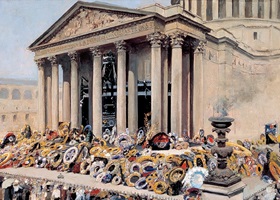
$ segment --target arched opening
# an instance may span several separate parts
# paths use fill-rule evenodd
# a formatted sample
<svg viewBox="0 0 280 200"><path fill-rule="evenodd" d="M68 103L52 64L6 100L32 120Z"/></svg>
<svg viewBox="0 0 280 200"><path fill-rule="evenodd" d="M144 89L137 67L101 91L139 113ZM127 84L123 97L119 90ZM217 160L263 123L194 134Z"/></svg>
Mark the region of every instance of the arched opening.
<svg viewBox="0 0 280 200"><path fill-rule="evenodd" d="M18 89L14 89L12 92L12 99L17 100L19 100L21 97L20 91Z"/></svg>
<svg viewBox="0 0 280 200"><path fill-rule="evenodd" d="M8 99L9 92L8 89L4 88L3 87L0 91L0 98L3 99Z"/></svg>

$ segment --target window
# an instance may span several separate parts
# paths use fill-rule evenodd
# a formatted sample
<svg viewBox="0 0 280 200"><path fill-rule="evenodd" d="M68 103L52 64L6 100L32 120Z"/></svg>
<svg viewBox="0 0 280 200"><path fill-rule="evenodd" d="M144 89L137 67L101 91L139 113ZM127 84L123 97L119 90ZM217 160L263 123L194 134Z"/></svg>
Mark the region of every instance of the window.
<svg viewBox="0 0 280 200"><path fill-rule="evenodd" d="M17 115L13 115L13 121L14 123L17 119Z"/></svg>
<svg viewBox="0 0 280 200"><path fill-rule="evenodd" d="M207 22L208 21L213 20L212 9L212 0L207 0L207 4L206 17Z"/></svg>
<svg viewBox="0 0 280 200"><path fill-rule="evenodd" d="M257 32L254 32L253 34L254 40L257 40L258 39L258 35Z"/></svg>
<svg viewBox="0 0 280 200"><path fill-rule="evenodd" d="M4 122L5 122L6 116L4 115L1 116L1 121Z"/></svg>
<svg viewBox="0 0 280 200"><path fill-rule="evenodd" d="M16 100L20 99L20 95L21 97L20 92L18 89L14 89L12 92L12 99Z"/></svg>
<svg viewBox="0 0 280 200"><path fill-rule="evenodd" d="M9 94L9 93L8 89L4 88L3 87L0 91L0 98L3 99L7 99Z"/></svg>
<svg viewBox="0 0 280 200"><path fill-rule="evenodd" d="M245 17L247 18L251 18L252 16L252 0L245 0Z"/></svg>
<svg viewBox="0 0 280 200"><path fill-rule="evenodd" d="M270 0L270 8L269 6L270 10L269 17L271 20L272 16L272 0Z"/></svg>
<svg viewBox="0 0 280 200"><path fill-rule="evenodd" d="M277 14L277 18L280 19L280 1L278 0L277 2L278 10Z"/></svg>
<svg viewBox="0 0 280 200"><path fill-rule="evenodd" d="M258 3L258 18L264 18L264 0L259 0Z"/></svg>
<svg viewBox="0 0 280 200"><path fill-rule="evenodd" d="M26 114L25 116L25 120L29 120L29 114Z"/></svg>
<svg viewBox="0 0 280 200"><path fill-rule="evenodd" d="M225 0L219 0L218 3L219 3L218 6L218 17L221 18L225 18L226 16L226 4Z"/></svg>
<svg viewBox="0 0 280 200"><path fill-rule="evenodd" d="M24 99L32 99L32 94L30 90L25 90L24 93Z"/></svg>

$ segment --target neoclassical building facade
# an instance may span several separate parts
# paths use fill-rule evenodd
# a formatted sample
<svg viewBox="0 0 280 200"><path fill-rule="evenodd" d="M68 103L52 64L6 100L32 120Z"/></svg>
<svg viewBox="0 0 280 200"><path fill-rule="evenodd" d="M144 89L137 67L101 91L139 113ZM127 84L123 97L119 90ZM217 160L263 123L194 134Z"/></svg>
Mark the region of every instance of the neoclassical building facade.
<svg viewBox="0 0 280 200"><path fill-rule="evenodd" d="M165 7L157 4L137 9L130 9L98 3L77 2L43 34L28 47L35 53L35 60L38 66L38 129L43 132L47 125L53 129L58 128L59 105L58 95L59 67L63 68L62 111L62 120L71 122L71 127L76 128L86 121L93 126L93 132L100 137L104 123L104 97L111 92L109 98L114 99L115 124L118 133L123 132L128 128L130 132L135 132L141 124L143 113L150 111L152 125L156 131L175 132L182 136L196 134L201 127L209 133L211 128L208 118L214 115L229 115L236 119L230 138L255 137L261 132L265 123L279 120L280 107L277 103L280 97L277 91L279 79L279 42L277 38L279 33L279 2L275 0L268 1L260 0L185 0L183 1L171 1L172 5ZM105 61L109 54L114 54L114 63L109 71L115 74L115 82L107 88L105 75L108 68ZM88 103L84 109L83 87L85 81L87 88L86 94ZM147 86L143 91L142 85Z"/></svg>

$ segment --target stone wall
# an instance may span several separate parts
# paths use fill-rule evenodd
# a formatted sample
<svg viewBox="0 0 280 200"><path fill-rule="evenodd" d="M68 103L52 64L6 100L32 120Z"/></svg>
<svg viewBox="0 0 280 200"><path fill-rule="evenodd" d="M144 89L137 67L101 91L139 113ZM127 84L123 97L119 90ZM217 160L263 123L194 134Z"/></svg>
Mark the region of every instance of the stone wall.
<svg viewBox="0 0 280 200"><path fill-rule="evenodd" d="M25 124L29 124L31 127L35 127L36 123L37 113L37 85L31 84L33 85L19 85L11 83L2 84L1 82L0 89L0 137L4 136L7 131L19 132Z"/></svg>

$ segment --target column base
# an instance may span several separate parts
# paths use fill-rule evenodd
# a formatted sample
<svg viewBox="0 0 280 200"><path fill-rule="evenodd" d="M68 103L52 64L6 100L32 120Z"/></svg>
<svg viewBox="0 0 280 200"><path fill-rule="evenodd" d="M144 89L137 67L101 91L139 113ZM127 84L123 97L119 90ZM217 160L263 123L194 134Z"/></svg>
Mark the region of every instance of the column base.
<svg viewBox="0 0 280 200"><path fill-rule="evenodd" d="M202 185L201 189L203 192L203 199L208 200L214 200L212 199L219 200L239 200L243 199L243 192L246 185L242 182L241 181L228 187L219 186L211 184L206 184L208 183Z"/></svg>

